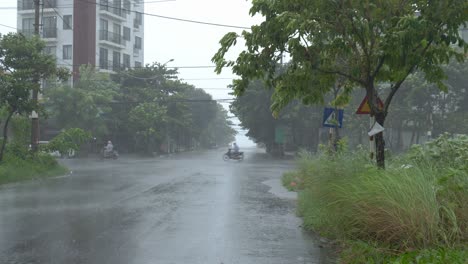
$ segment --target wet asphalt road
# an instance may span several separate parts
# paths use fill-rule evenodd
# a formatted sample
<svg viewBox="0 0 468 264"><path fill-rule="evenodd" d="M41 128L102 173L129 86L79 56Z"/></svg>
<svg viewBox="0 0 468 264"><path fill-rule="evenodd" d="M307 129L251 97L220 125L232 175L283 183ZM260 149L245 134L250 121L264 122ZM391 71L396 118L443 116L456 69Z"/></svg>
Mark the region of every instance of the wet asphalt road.
<svg viewBox="0 0 468 264"><path fill-rule="evenodd" d="M278 180L284 172L294 167L293 161L273 160L256 150L247 151L244 162L225 162L221 160L222 149L202 152L178 154L170 157L153 159L123 157L118 160L77 159L63 161L74 171L70 176L18 184L0 186L0 263L30 264L34 263L57 264L67 263L126 264L181 264L194 263L198 264L303 263L327 263L325 254L312 237L301 230L301 220L295 216L295 200L280 197L271 192L266 182Z"/></svg>

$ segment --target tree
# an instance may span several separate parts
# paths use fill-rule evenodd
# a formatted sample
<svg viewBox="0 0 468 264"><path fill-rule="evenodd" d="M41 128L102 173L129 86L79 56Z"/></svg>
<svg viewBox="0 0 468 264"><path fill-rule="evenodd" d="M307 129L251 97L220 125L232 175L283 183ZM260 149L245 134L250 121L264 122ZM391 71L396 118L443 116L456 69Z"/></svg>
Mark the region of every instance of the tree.
<svg viewBox="0 0 468 264"><path fill-rule="evenodd" d="M384 125L393 98L407 77L417 69L421 71L428 82L435 83L442 91L447 89L442 80L446 77L440 65L446 63L453 57L460 61L464 60L468 49L468 45L460 35L459 29L468 19L468 2L464 0L443 0L439 1L419 0L332 1L328 0L309 1L299 0L256 0L250 11L251 15L262 14L266 20L259 25L252 26L250 31L243 31L242 36L246 42L247 50L242 52L235 61L225 59L230 48L236 44L239 35L232 32L225 35L220 41L221 47L212 59L216 64L216 70L219 74L224 67L233 66L233 72L242 78L233 82L236 95L242 94L248 86L249 81L260 78L266 80L269 87L275 87L274 101L272 108L276 112L297 97L307 104L322 102L324 97L336 85L343 88L338 100L349 97L354 89L364 89L369 99L371 111L377 122ZM377 165L383 169L385 165L384 151L385 147L383 133L376 134ZM281 61L285 51L291 58L284 73L276 74L277 63ZM383 110L379 107L377 98L385 96Z"/></svg>
<svg viewBox="0 0 468 264"><path fill-rule="evenodd" d="M151 103L146 101L145 103L141 103L131 110L129 114L129 124L135 132L135 139L137 146L144 150L146 153L150 153L156 149L157 143L161 143L162 137L167 133L164 130L167 124L167 109L155 102Z"/></svg>
<svg viewBox="0 0 468 264"><path fill-rule="evenodd" d="M89 131L96 137L101 137L108 134L110 129L106 117L112 109L109 105L117 94L116 92L118 84L111 81L108 74L99 73L91 66L84 65L80 67L80 78L75 83L73 87L59 83L54 87L45 90L45 95L47 98L46 106L51 115L55 120L60 129L79 128Z"/></svg>
<svg viewBox="0 0 468 264"><path fill-rule="evenodd" d="M12 33L0 37L0 108L6 109L7 115L3 125L3 139L0 151L0 161L2 161L4 152L8 138L8 126L12 117L16 114L21 115L29 114L33 111L39 112L40 106L32 100L31 95L32 91L40 91L40 84L33 82L33 76L43 79L56 75L63 77L64 73L61 69L57 69L55 59L51 56L44 54L43 49L46 44L37 37L27 38L20 34Z"/></svg>
<svg viewBox="0 0 468 264"><path fill-rule="evenodd" d="M274 118L271 114L270 105L271 107L273 91L267 89L261 81L257 80L251 82L247 90L242 95L237 97L231 106L231 110L239 119L243 128L248 129L247 135L257 143L262 143L266 148L267 152L274 154L282 154L282 150L283 144L278 144L275 140L275 135L277 128L289 127L287 144L290 149L306 148L314 152L318 146L319 134L319 128L321 127L322 115L321 108L305 106L296 101L291 102Z"/></svg>
<svg viewBox="0 0 468 264"><path fill-rule="evenodd" d="M177 78L177 70L169 69L158 63L153 63L140 68L119 73L111 77L120 86L115 98L116 102L112 104L112 111L109 116L111 120L114 133L118 133L115 138L119 142L123 143L128 142L128 148L149 154L160 151L174 151L191 148L195 145L208 146L223 140L231 139L234 132L226 121L227 115L210 95L201 89L197 89L193 86L183 82ZM219 134L226 133L224 137Z"/></svg>

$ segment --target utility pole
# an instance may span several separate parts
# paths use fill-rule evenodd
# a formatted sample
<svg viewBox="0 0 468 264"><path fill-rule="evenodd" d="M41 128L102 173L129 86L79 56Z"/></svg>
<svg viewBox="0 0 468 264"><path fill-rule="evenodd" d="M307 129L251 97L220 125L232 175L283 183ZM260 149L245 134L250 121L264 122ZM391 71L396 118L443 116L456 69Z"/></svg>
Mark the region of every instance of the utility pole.
<svg viewBox="0 0 468 264"><path fill-rule="evenodd" d="M37 111L33 111L31 115L32 119L31 143L31 147L33 152L37 152L38 148L39 138L39 119ZM35 11L35 15L34 34L39 37L40 19L40 0L34 0ZM38 93L39 87L36 87L33 91L32 97L33 101L33 105L36 106L38 105ZM39 79L36 73L35 75L34 73L33 80L34 85L39 85Z"/></svg>

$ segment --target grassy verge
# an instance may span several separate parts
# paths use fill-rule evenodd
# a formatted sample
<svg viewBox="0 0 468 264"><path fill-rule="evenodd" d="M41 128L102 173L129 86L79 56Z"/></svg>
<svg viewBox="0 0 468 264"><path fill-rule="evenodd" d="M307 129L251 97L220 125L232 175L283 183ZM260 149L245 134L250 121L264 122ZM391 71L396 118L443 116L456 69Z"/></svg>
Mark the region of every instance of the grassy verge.
<svg viewBox="0 0 468 264"><path fill-rule="evenodd" d="M66 174L68 171L68 169L58 164L54 159L55 158L45 155L41 154L33 158L26 159L22 159L15 157L10 156L6 156L4 161L0 165L0 184L3 184L28 180L42 178L58 176Z"/></svg>
<svg viewBox="0 0 468 264"><path fill-rule="evenodd" d="M367 161L365 152L350 153L333 156L321 155L313 157L305 153L298 162L298 170L284 175L283 183L289 190L299 190L298 213L304 220L304 227L326 237L341 241L344 249L341 253L341 263L467 263L468 221L468 171L466 162L467 149L459 144L444 139L430 148L417 148L410 153L389 161L387 170L379 170ZM457 149L457 144L461 153L449 154ZM468 138L461 145L468 144Z"/></svg>

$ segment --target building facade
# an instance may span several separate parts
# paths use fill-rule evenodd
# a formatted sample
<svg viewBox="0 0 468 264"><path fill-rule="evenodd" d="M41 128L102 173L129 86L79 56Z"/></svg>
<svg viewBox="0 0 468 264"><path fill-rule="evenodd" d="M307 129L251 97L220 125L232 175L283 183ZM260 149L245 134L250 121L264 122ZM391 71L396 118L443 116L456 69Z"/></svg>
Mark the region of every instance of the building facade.
<svg viewBox="0 0 468 264"><path fill-rule="evenodd" d="M144 59L144 20L143 16L144 6L143 0L40 0L40 35L46 42L46 52L57 57L57 65L69 68L76 75L80 66L86 64L95 65L100 71L112 73L127 68L142 67ZM34 34L34 0L18 0L18 6L17 27L19 31L28 36Z"/></svg>

